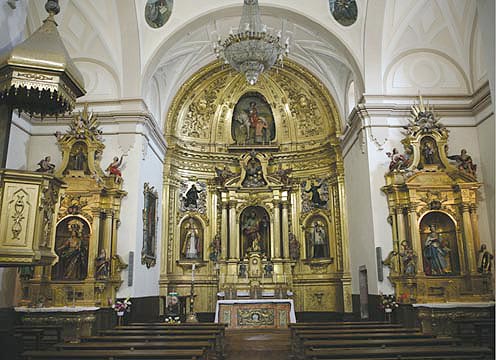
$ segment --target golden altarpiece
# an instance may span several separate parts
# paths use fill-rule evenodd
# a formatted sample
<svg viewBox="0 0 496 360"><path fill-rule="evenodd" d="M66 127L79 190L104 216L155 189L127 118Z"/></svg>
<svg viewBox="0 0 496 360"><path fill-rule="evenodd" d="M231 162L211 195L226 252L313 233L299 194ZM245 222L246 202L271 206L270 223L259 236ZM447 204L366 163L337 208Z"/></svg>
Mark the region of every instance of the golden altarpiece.
<svg viewBox="0 0 496 360"><path fill-rule="evenodd" d="M487 301L493 299L493 293L489 258L489 263L483 261L484 256L489 256L480 240L477 211L478 201L478 190L481 185L476 178L476 167L466 150L462 150L460 155L448 155L448 131L436 118L431 108L420 99L419 104L412 106L410 123L406 128L406 136L402 141L405 151L401 154L396 148L388 154L391 159L389 171L386 175L386 185L382 189L387 195L393 234L393 250L384 263L390 267L390 280L394 285L397 297L406 303L473 302Z"/></svg>
<svg viewBox="0 0 496 360"><path fill-rule="evenodd" d="M161 296L173 291L183 296L189 295L194 280L195 312L214 312L218 295L228 299L247 298L293 298L296 311L320 311L351 312L351 287L346 222L343 160L339 143L340 123L334 103L324 86L306 70L288 61L282 69L270 71L253 86L247 85L243 77L216 63L202 69L182 86L170 108L165 132L169 148L164 169L163 233L160 286Z"/></svg>
<svg viewBox="0 0 496 360"><path fill-rule="evenodd" d="M62 155L62 163L54 174L67 184L59 206L55 227L55 251L58 257L58 262L52 266L36 267L33 273L26 271L21 272L23 293L21 304L35 306L108 306L108 299L114 299L117 291L122 282L120 272L127 266L116 252L117 246L117 230L119 219L121 200L126 194L122 189L122 178L110 172L107 176L100 166L100 159L104 149L101 132L96 118L85 106L84 110L72 119L68 130L65 134L55 133Z"/></svg>

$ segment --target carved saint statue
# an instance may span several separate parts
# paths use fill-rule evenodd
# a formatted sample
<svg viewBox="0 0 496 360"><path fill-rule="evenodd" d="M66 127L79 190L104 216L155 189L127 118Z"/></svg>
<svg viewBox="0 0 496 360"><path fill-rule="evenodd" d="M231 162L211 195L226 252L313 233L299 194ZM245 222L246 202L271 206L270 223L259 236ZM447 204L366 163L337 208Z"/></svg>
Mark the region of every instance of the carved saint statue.
<svg viewBox="0 0 496 360"><path fill-rule="evenodd" d="M490 273L491 271L491 263L494 257L488 250L487 252L487 246L484 244L482 244L480 249L478 253L477 264L477 269L479 273Z"/></svg>
<svg viewBox="0 0 496 360"><path fill-rule="evenodd" d="M295 235L291 232L289 234L289 246L290 258L293 260L298 260L300 257L300 245Z"/></svg>
<svg viewBox="0 0 496 360"><path fill-rule="evenodd" d="M264 236L266 235L268 227L268 218L258 216L256 211L253 209L244 214L242 221L241 228L246 240L247 246L247 251L265 251L264 244L265 241Z"/></svg>
<svg viewBox="0 0 496 360"><path fill-rule="evenodd" d="M184 204L185 208L191 207L192 208L197 208L199 196L199 193L203 190L198 190L195 185L196 184L193 184L190 189L186 192L184 200Z"/></svg>
<svg viewBox="0 0 496 360"><path fill-rule="evenodd" d="M324 258L328 257L328 243L327 239L326 228L323 222L319 220L314 220L311 225L307 232L307 236L309 240L310 248L310 254L309 254L311 258Z"/></svg>
<svg viewBox="0 0 496 360"><path fill-rule="evenodd" d="M69 169L72 170L85 170L85 166L87 158L85 153L82 147L80 146L79 145L71 155L70 158Z"/></svg>
<svg viewBox="0 0 496 360"><path fill-rule="evenodd" d="M408 276L412 276L416 274L417 264L417 256L413 250L405 240L401 242L402 249L399 254L402 261L403 274Z"/></svg>
<svg viewBox="0 0 496 360"><path fill-rule="evenodd" d="M96 279L106 279L109 277L110 271L110 259L107 257L105 249L101 249L99 256L96 259L95 263L96 267L95 276Z"/></svg>
<svg viewBox="0 0 496 360"><path fill-rule="evenodd" d="M422 153L425 165L426 164L434 164L435 162L435 151L431 142L428 141L424 143L422 147Z"/></svg>
<svg viewBox="0 0 496 360"><path fill-rule="evenodd" d="M186 224L182 249L182 254L184 258L189 259L196 259L200 258L201 250L200 233L198 228L194 220L190 219L188 223Z"/></svg>
<svg viewBox="0 0 496 360"><path fill-rule="evenodd" d="M467 150L466 149L462 149L460 155L454 155L448 156L449 159L454 160L456 161L456 165L458 169L458 170L463 171L471 175L475 176L476 174L477 165L474 164L470 155L467 154Z"/></svg>
<svg viewBox="0 0 496 360"><path fill-rule="evenodd" d="M39 167L40 168L36 169L36 172L53 173L55 168L55 165L51 163L51 158L50 156L46 156L44 159L40 160L41 161L37 164Z"/></svg>
<svg viewBox="0 0 496 360"><path fill-rule="evenodd" d="M122 166L123 157L126 155L122 155L119 160L119 157L115 156L112 161L107 168L106 171L109 172L109 175L114 175L115 177L115 182L118 183L122 181L122 174L120 168L121 164Z"/></svg>
<svg viewBox="0 0 496 360"><path fill-rule="evenodd" d="M447 258L451 250L445 242L441 241L439 234L437 232L436 225L432 224L429 227L430 232L425 240L424 253L426 264L427 265L425 271L427 275L440 275L449 273L448 262L449 260Z"/></svg>
<svg viewBox="0 0 496 360"><path fill-rule="evenodd" d="M321 207L326 205L327 204L327 200L322 200L320 192L319 194L319 190L322 186L322 182L317 185L313 183L311 183L310 188L304 192L308 193L311 193L311 202L314 206Z"/></svg>
<svg viewBox="0 0 496 360"><path fill-rule="evenodd" d="M245 187L261 187L267 184L263 176L262 167L260 160L252 156L245 167L246 174L242 184Z"/></svg>

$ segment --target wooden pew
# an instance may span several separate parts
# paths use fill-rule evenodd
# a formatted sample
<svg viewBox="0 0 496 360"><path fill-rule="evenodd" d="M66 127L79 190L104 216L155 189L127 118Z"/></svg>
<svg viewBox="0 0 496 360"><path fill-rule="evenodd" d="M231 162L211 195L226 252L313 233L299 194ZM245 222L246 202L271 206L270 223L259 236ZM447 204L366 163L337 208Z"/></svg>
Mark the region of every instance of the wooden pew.
<svg viewBox="0 0 496 360"><path fill-rule="evenodd" d="M303 345L305 349L343 348L351 348L374 347L387 347L410 346L422 346L445 345L460 345L462 340L455 338L422 338L418 337L416 338L383 339L351 340L310 340L304 341Z"/></svg>
<svg viewBox="0 0 496 360"><path fill-rule="evenodd" d="M483 359L487 359L491 354L491 350L487 348L475 347L441 346L416 346L414 347L397 347L375 348L367 348L319 349L311 349L305 350L305 359L313 360L322 359L336 360L349 359L403 359L407 358L423 360L432 359L470 359L474 360Z"/></svg>
<svg viewBox="0 0 496 360"><path fill-rule="evenodd" d="M56 344L55 348L59 350L99 350L103 349L114 350L132 350L155 349L198 349L205 350L214 349L214 343L207 341L163 341L157 342L145 341L141 342L135 341L130 342L128 341L107 341L109 342L101 341L97 342L67 343Z"/></svg>
<svg viewBox="0 0 496 360"><path fill-rule="evenodd" d="M100 350L83 350L41 351L27 351L22 354L23 359L28 360L42 359L61 360L77 360L88 359L111 360L127 359L140 360L147 360L170 359L179 360L183 359L202 360L207 358L205 351L200 349L180 349L128 350L118 350L102 349Z"/></svg>

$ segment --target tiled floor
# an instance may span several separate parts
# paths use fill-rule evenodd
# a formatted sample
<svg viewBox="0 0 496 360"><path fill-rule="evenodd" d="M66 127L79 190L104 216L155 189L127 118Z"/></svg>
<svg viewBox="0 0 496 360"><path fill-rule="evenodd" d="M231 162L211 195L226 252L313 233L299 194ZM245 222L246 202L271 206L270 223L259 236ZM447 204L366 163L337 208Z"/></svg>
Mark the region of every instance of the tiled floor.
<svg viewBox="0 0 496 360"><path fill-rule="evenodd" d="M289 330L228 330L226 333L226 360L288 360L290 353L290 334Z"/></svg>

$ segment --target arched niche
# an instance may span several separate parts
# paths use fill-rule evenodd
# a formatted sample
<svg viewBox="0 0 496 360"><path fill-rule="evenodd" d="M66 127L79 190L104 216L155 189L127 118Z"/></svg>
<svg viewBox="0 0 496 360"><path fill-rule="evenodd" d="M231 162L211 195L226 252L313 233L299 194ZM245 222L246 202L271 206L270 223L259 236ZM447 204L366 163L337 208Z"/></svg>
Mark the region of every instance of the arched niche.
<svg viewBox="0 0 496 360"><path fill-rule="evenodd" d="M249 206L241 212L239 221L240 227L241 251L242 258L251 250L256 251L260 251L270 258L270 249L269 245L270 235L270 220L269 215L263 207L259 206Z"/></svg>
<svg viewBox="0 0 496 360"><path fill-rule="evenodd" d="M460 274L460 263L458 254L456 225L450 216L443 212L439 211L433 211L424 215L420 222L420 230L423 258L423 265L425 274L429 276L452 275Z"/></svg>
<svg viewBox="0 0 496 360"><path fill-rule="evenodd" d="M180 260L192 260L203 261L204 230L202 222L198 218L194 217L187 217L181 222L180 229Z"/></svg>
<svg viewBox="0 0 496 360"><path fill-rule="evenodd" d="M51 276L52 280L65 281L78 281L86 279L88 272L88 264L89 244L91 233L91 229L89 224L86 219L80 216L67 216L58 222L56 230L55 250L59 258L58 263L52 267L52 272Z"/></svg>
<svg viewBox="0 0 496 360"><path fill-rule="evenodd" d="M330 258L329 228L328 220L320 214L316 214L309 217L305 223L304 227L306 255L307 260L318 259L323 259Z"/></svg>
<svg viewBox="0 0 496 360"><path fill-rule="evenodd" d="M82 141L78 141L73 144L69 156L69 161L65 171L66 174L68 170L82 171L86 174L89 174L88 161L88 147L86 143Z"/></svg>

